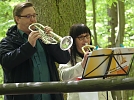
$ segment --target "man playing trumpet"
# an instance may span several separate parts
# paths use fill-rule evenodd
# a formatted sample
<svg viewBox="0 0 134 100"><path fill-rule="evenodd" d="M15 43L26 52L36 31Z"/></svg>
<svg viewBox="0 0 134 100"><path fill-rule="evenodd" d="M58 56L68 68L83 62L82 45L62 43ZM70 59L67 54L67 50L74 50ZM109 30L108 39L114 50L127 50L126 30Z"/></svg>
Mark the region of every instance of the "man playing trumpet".
<svg viewBox="0 0 134 100"><path fill-rule="evenodd" d="M28 2L23 2L25 3L20 3L15 6L13 12L14 21L17 24L9 28L6 34L6 37L1 40L0 45L0 63L2 66L4 73L4 83L14 83L35 82L42 82L59 81L59 79L58 72L56 67L55 62L63 64L67 63L70 59L70 56L68 50L65 51L61 50L60 46L57 44L54 45L50 44L45 44L40 40L41 36L39 32L37 31L33 31L31 32L28 28L32 23L36 23L37 22L36 18L37 14L32 3ZM63 100L63 98L62 94L35 94L31 95L27 94L28 95L6 95L4 96L4 100ZM51 33L49 32L53 30L48 26L43 29L47 33Z"/></svg>

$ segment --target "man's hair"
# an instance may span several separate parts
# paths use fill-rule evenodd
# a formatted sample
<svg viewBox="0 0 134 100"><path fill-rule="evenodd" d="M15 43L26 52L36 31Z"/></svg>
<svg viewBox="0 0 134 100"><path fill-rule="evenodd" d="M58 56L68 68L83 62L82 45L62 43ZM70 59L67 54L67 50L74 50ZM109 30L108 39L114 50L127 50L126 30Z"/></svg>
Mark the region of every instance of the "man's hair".
<svg viewBox="0 0 134 100"><path fill-rule="evenodd" d="M29 2L23 2L18 4L14 7L13 11L13 15L15 23L17 24L16 19L15 21L15 16L20 16L23 10L28 7L33 7L33 4Z"/></svg>

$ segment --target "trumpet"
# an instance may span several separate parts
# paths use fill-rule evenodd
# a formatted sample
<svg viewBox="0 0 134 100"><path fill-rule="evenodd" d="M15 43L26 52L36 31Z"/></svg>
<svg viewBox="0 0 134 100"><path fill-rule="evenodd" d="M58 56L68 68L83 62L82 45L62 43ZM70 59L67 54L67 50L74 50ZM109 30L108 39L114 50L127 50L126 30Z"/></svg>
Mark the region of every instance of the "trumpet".
<svg viewBox="0 0 134 100"><path fill-rule="evenodd" d="M34 23L30 25L29 25L28 29L31 31L35 31L36 30L39 31L40 35L41 33L41 38L40 38L43 42L45 44L55 44L60 43L60 48L65 51L66 50L67 50L72 46L73 42L73 40L71 36L66 36L62 38L62 37L51 31L50 30L50 34L47 34L44 30L45 26L41 25L43 24L38 23ZM33 27L33 25L35 30L32 29Z"/></svg>
<svg viewBox="0 0 134 100"><path fill-rule="evenodd" d="M91 48L94 48L92 49L96 48L96 47L92 45L88 45L88 43L86 43L82 48L83 53L84 53L85 55L86 51L90 51L91 52L92 51Z"/></svg>

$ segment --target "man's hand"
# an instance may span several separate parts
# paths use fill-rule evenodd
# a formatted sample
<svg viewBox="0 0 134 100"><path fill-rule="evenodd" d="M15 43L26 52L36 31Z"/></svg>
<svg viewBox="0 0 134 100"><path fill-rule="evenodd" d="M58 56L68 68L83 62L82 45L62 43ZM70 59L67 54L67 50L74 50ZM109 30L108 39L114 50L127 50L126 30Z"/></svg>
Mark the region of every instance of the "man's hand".
<svg viewBox="0 0 134 100"><path fill-rule="evenodd" d="M36 40L40 38L41 38L41 36L39 32L37 31L33 31L29 34L28 39L29 42L34 48L36 44Z"/></svg>
<svg viewBox="0 0 134 100"><path fill-rule="evenodd" d="M44 31L49 34L51 30L52 32L53 30L51 27L47 26L45 26Z"/></svg>
<svg viewBox="0 0 134 100"><path fill-rule="evenodd" d="M36 44L36 40L40 38L41 38L41 34L50 34L51 37L50 31L54 31L53 30L51 27L47 26L46 25L44 29L45 33L38 33L41 31L33 31L29 34L28 39L29 42L34 48Z"/></svg>

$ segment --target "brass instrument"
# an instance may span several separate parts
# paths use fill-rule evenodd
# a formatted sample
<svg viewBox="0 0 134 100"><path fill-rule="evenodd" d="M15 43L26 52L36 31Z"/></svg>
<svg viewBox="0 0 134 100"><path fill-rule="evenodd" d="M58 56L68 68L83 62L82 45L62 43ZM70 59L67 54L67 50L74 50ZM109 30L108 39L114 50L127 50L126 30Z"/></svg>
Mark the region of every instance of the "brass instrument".
<svg viewBox="0 0 134 100"><path fill-rule="evenodd" d="M92 45L88 45L88 43L86 43L82 48L83 53L84 53L85 55L86 51L90 51L91 53L91 49L89 48L94 48L92 49L96 48L96 47Z"/></svg>
<svg viewBox="0 0 134 100"><path fill-rule="evenodd" d="M71 36L66 36L62 38L62 37L51 31L50 30L50 34L45 33L44 28L46 27L39 23L34 23L30 25L28 26L30 27L28 27L30 31L36 31L32 29L37 29L35 30L39 31L40 35L41 33L41 38L40 39L44 42L42 43L49 44L55 44L60 43L60 48L63 50L67 50L72 46L73 42L73 40Z"/></svg>

